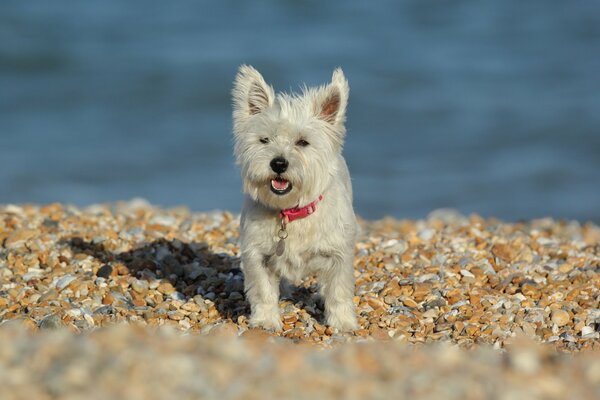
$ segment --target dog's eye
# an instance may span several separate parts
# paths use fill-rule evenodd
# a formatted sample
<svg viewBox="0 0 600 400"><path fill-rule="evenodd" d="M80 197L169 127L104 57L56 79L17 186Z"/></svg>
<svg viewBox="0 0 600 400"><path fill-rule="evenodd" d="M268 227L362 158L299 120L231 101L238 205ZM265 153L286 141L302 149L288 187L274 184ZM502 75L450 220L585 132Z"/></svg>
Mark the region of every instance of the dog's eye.
<svg viewBox="0 0 600 400"><path fill-rule="evenodd" d="M296 142L296 145L303 147L305 147L309 145L309 144L306 140L302 139L301 139Z"/></svg>
<svg viewBox="0 0 600 400"><path fill-rule="evenodd" d="M260 138L260 143L265 144L269 143L269 138L265 137L264 138Z"/></svg>

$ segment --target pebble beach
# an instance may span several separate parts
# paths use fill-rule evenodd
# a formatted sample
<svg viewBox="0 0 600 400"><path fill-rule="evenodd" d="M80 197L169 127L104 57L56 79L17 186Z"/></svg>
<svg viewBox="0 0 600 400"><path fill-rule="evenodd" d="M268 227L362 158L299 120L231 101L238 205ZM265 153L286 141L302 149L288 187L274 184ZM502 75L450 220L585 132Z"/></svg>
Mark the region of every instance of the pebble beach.
<svg viewBox="0 0 600 400"><path fill-rule="evenodd" d="M227 212L196 213L184 208L162 209L139 199L126 202L78 207L60 204L0 206L0 398L95 398L262 398L266 392L294 397L389 398L389 394L422 398L599 398L600 389L600 228L592 223L546 219L510 223L475 215L465 216L451 210L435 210L424 220L360 220L362 231L356 246L355 268L356 288L354 299L361 329L343 334L325 325L316 281L309 277L299 286L290 286L280 301L284 330L273 332L250 328L238 255L238 215Z"/></svg>

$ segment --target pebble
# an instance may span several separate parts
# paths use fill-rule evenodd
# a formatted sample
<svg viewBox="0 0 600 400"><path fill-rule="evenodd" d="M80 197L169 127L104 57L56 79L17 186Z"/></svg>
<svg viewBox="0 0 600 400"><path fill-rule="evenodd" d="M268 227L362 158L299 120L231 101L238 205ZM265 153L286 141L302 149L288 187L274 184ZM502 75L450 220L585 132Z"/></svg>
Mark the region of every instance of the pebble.
<svg viewBox="0 0 600 400"><path fill-rule="evenodd" d="M37 236L38 232L33 229L20 229L12 232L4 241L4 247L8 249L12 249L17 248L25 244L29 240Z"/></svg>
<svg viewBox="0 0 600 400"><path fill-rule="evenodd" d="M551 318L553 323L560 327L567 325L571 319L569 313L563 310L559 309L555 310L553 310L552 313Z"/></svg>
<svg viewBox="0 0 600 400"><path fill-rule="evenodd" d="M474 276L470 271L464 269L460 271L460 272L462 276L471 278L475 278L475 274Z"/></svg>
<svg viewBox="0 0 600 400"><path fill-rule="evenodd" d="M185 300L186 296L182 293L177 291L174 291L168 296L172 299L176 301L181 301Z"/></svg>
<svg viewBox="0 0 600 400"><path fill-rule="evenodd" d="M413 299L405 297L405 298L402 299L402 303L407 307L415 308L418 307L418 303L413 300Z"/></svg>
<svg viewBox="0 0 600 400"><path fill-rule="evenodd" d="M159 284L157 288L158 292L162 293L163 294L169 295L175 292L175 288L173 286L170 282L163 282Z"/></svg>
<svg viewBox="0 0 600 400"><path fill-rule="evenodd" d="M108 279L112 273L113 269L110 265L102 265L104 266L100 267L96 273L96 276L102 278Z"/></svg>
<svg viewBox="0 0 600 400"><path fill-rule="evenodd" d="M23 281L28 281L35 278L41 277L44 271L42 269L36 268L29 268L27 272L22 277Z"/></svg>
<svg viewBox="0 0 600 400"><path fill-rule="evenodd" d="M378 282L371 282L364 284L357 288L356 293L358 295L362 295L373 292L377 293L382 290L385 286L387 282L382 282L376 281Z"/></svg>
<svg viewBox="0 0 600 400"><path fill-rule="evenodd" d="M146 281L141 280L137 279L132 279L131 284L132 289L138 293L143 294L147 292L149 288L148 282Z"/></svg>
<svg viewBox="0 0 600 400"><path fill-rule="evenodd" d="M58 329L64 326L62 319L57 315L53 314L52 314L45 317L40 321L39 326L40 329Z"/></svg>
<svg viewBox="0 0 600 400"><path fill-rule="evenodd" d="M227 323L218 324L211 329L210 332L211 335L223 338L234 337L238 335L238 328L234 323L225 322Z"/></svg>
<svg viewBox="0 0 600 400"><path fill-rule="evenodd" d="M581 336L587 338L589 338L597 335L592 335L595 333L596 333L592 327L588 326L584 326L581 331Z"/></svg>
<svg viewBox="0 0 600 400"><path fill-rule="evenodd" d="M66 275L57 280L56 284L56 288L59 290L63 290L64 289L72 282L76 279L76 277L72 275Z"/></svg>
<svg viewBox="0 0 600 400"><path fill-rule="evenodd" d="M185 316L184 314L179 311L170 311L168 312L167 313L168 317L173 320L178 321L182 320Z"/></svg>
<svg viewBox="0 0 600 400"><path fill-rule="evenodd" d="M425 229L418 233L418 235L419 237L424 240L427 241L431 240L435 234L435 230L431 229Z"/></svg>
<svg viewBox="0 0 600 400"><path fill-rule="evenodd" d="M386 251L391 253L394 254L401 255L408 249L408 245L405 241L401 240L392 239L387 241L382 244L382 246Z"/></svg>

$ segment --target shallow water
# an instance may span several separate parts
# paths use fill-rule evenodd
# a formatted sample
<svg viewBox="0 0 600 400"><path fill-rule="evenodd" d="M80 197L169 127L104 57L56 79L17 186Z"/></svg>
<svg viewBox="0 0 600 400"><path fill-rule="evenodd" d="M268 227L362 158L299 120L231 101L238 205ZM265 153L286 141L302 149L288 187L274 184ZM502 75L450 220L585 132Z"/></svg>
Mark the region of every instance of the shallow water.
<svg viewBox="0 0 600 400"><path fill-rule="evenodd" d="M231 155L230 88L238 64L253 63L277 89L296 89L301 83L320 84L328 80L334 67L342 65L351 85L346 155L354 181L356 211L364 217L422 217L434 208L449 207L513 220L546 216L600 221L600 4L592 1L557 2L508 0L500 2L379 2L375 5L337 1L303 3L266 1L247 3L155 2L105 0L94 4L68 1L30 2L9 0L0 10L0 203L57 201L84 204L141 196L163 206L185 204L196 210L219 208L237 210L241 204L240 179Z"/></svg>

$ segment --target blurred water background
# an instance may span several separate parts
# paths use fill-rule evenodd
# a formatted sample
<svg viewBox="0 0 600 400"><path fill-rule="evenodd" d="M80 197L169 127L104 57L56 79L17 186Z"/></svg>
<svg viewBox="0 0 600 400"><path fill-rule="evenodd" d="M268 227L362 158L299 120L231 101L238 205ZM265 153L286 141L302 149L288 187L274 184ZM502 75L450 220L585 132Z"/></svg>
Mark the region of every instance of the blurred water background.
<svg viewBox="0 0 600 400"><path fill-rule="evenodd" d="M226 209L238 211L241 203L240 179L231 154L230 87L237 68L242 62L256 66L277 90L296 90L303 81L310 85L327 82L334 67L342 65L351 85L345 153L353 177L356 210L362 217L422 217L435 208L445 207L513 220L546 216L600 221L600 3L595 1L382 1L376 2L318 1L164 1L160 2L105 0L96 2L3 0L0 11L0 203L68 201L79 205L141 197L163 206L184 204L195 210Z"/></svg>

